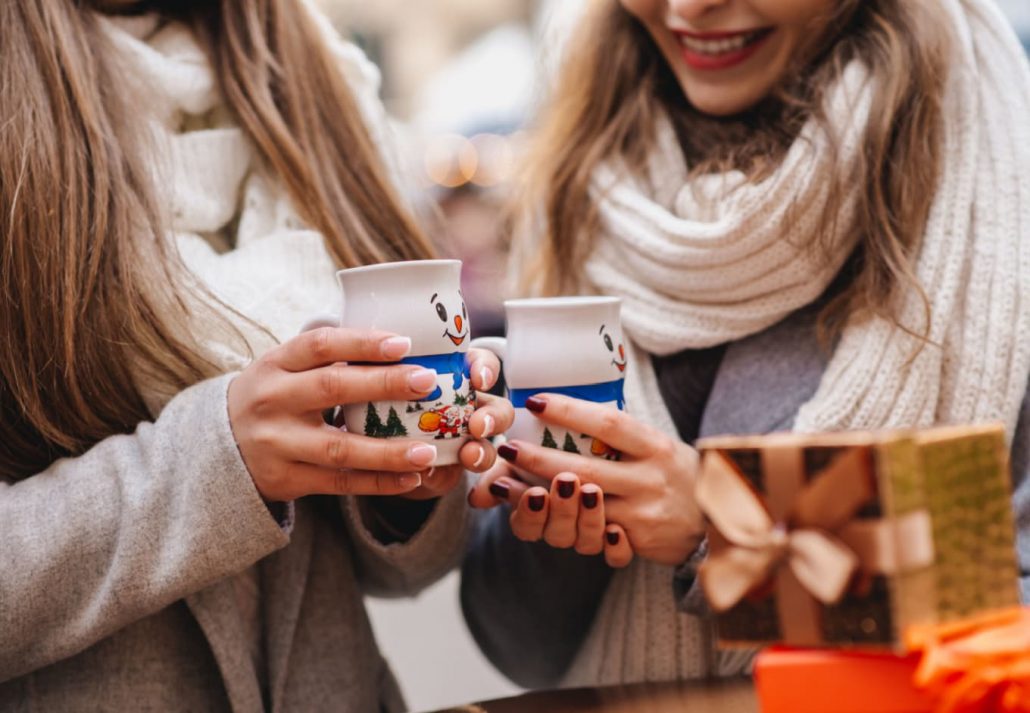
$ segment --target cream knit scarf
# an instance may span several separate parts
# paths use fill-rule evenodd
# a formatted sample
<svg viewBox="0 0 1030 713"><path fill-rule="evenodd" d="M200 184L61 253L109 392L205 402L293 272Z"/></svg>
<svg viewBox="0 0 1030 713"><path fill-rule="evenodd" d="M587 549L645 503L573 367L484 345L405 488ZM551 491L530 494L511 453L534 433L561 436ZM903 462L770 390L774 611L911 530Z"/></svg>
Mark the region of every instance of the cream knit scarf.
<svg viewBox="0 0 1030 713"><path fill-rule="evenodd" d="M914 341L881 320L848 323L814 398L799 411L796 430L867 428L999 420L1013 433L1030 371L1030 67L1011 29L990 0L940 0L941 10L950 20L957 42L946 96L942 178L914 266L932 304L931 345L912 360ZM597 175L597 185L608 197L599 204L604 230L584 271L590 288L624 298L623 326L634 344L626 396L634 415L674 435L675 427L663 404L647 353L662 355L736 340L770 326L823 292L854 247L840 234L826 237L835 257L826 265L805 248L811 241L816 210L825 199L825 175L850 168L873 88L857 64L827 93L828 107L841 148L835 165L825 150L827 139L812 125L790 151L778 172L760 185L748 185L734 174L689 181L671 130L663 126L647 180L632 181L606 169ZM591 629L564 681L569 686L733 674L748 666L747 652L714 652L709 624L675 610L670 568L639 560L613 578ZM906 294L897 309L906 323L917 324L923 309L917 295ZM850 219L852 201L845 201L841 222Z"/></svg>
<svg viewBox="0 0 1030 713"><path fill-rule="evenodd" d="M854 320L848 324L816 395L799 412L794 428L802 431L896 427L995 420L1005 422L1011 436L1030 370L1030 71L1023 51L1006 21L989 0L941 0L941 11L949 17L958 42L944 106L943 174L914 266L933 310L928 346L917 352L918 341L880 319ZM727 174L690 181L670 127L662 126L646 180L624 179L608 168L596 176L603 230L584 274L596 290L624 298L624 327L632 339L647 352L661 355L733 341L765 329L822 294L855 246L844 237L854 201L846 199L837 234L826 236L833 255L829 263L812 248L818 212L827 199L827 175L848 171L857 159L873 86L857 62L828 93L827 113L842 147L836 159L827 151L828 137L813 124L805 128L776 173L761 183L747 184L740 175ZM900 298L896 311L906 325L922 325L923 305L914 289Z"/></svg>

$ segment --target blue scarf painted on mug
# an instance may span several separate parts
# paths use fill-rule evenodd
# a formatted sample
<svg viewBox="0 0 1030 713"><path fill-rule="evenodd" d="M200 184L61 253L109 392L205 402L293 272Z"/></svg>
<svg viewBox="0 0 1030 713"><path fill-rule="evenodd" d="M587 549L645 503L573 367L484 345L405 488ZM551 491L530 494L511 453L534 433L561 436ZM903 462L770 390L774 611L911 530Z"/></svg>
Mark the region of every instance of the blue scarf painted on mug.
<svg viewBox="0 0 1030 713"><path fill-rule="evenodd" d="M624 395L624 380L620 378L613 381L595 384L573 386L526 389L515 389L510 391L509 398L515 408L524 408L527 399L538 394L558 394L596 403L607 403L615 401L620 410L624 410L625 406Z"/></svg>
<svg viewBox="0 0 1030 713"><path fill-rule="evenodd" d="M463 379L470 379L470 365L466 354L461 352L447 354L406 357L398 363L412 365L436 371L438 375L451 374L453 379L453 391L458 392L461 387ZM442 388L438 385L434 392L418 401L423 402L435 401L442 397Z"/></svg>

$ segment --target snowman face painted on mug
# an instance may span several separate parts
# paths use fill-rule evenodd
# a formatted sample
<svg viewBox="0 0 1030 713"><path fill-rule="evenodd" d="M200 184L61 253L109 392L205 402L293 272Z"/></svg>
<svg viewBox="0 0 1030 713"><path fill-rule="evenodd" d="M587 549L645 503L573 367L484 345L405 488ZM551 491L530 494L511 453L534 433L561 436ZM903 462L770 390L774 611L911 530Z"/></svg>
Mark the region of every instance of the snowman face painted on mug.
<svg viewBox="0 0 1030 713"><path fill-rule="evenodd" d="M627 364L624 346L620 334L616 331L611 329L603 324L598 332L605 349L605 355L610 358L610 366L617 370L619 377L624 374Z"/></svg>
<svg viewBox="0 0 1030 713"><path fill-rule="evenodd" d="M442 338L449 341L453 347L461 347L469 337L469 327L467 311L463 296L460 291L451 296L434 294L429 302L435 311L436 318L442 323Z"/></svg>

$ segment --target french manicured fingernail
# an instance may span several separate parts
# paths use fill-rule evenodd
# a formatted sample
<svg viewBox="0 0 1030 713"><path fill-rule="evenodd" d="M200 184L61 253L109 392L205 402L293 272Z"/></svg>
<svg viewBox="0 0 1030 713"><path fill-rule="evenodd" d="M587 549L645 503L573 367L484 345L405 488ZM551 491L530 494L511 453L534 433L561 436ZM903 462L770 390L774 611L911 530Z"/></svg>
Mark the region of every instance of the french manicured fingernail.
<svg viewBox="0 0 1030 713"><path fill-rule="evenodd" d="M533 396L526 399L525 406L530 412L537 414L543 413L547 405L546 399L537 396Z"/></svg>
<svg viewBox="0 0 1030 713"><path fill-rule="evenodd" d="M412 490L420 486L422 482L421 474L415 473L403 474L398 477L398 482L400 487L405 489Z"/></svg>
<svg viewBox="0 0 1030 713"><path fill-rule="evenodd" d="M510 487L506 484L501 482L495 481L489 485L489 492L495 497L501 500L507 500L510 492Z"/></svg>
<svg viewBox="0 0 1030 713"><path fill-rule="evenodd" d="M473 464L473 468L479 468L482 464L486 457L486 449L482 446L477 444L476 446L479 450L479 455L476 460Z"/></svg>
<svg viewBox="0 0 1030 713"><path fill-rule="evenodd" d="M435 446L423 444L418 444L410 447L407 454L409 462L413 465L420 467L429 467L434 463L437 457L437 450Z"/></svg>
<svg viewBox="0 0 1030 713"><path fill-rule="evenodd" d="M620 539L620 535L618 531L606 531L606 539L609 545L614 546L618 545Z"/></svg>
<svg viewBox="0 0 1030 713"><path fill-rule="evenodd" d="M484 418L484 427L483 432L481 438L488 438L494 434L495 422L494 418L487 414Z"/></svg>
<svg viewBox="0 0 1030 713"><path fill-rule="evenodd" d="M575 481L562 478L559 478L557 482L557 491L560 498L564 499L568 499L573 496L575 488Z"/></svg>
<svg viewBox="0 0 1030 713"><path fill-rule="evenodd" d="M507 461L514 463L516 460L519 452L515 446L508 444L503 444L497 448L498 456Z"/></svg>
<svg viewBox="0 0 1030 713"><path fill-rule="evenodd" d="M412 342L410 338L397 336L388 338L382 341L380 347L382 356L387 359L398 360L406 356L410 351L412 347Z"/></svg>
<svg viewBox="0 0 1030 713"><path fill-rule="evenodd" d="M581 502L586 509L595 509L599 502L598 492L591 490L581 490Z"/></svg>
<svg viewBox="0 0 1030 713"><path fill-rule="evenodd" d="M543 510L545 503L545 496L541 494L534 494L529 496L528 503L529 509L534 512L539 512Z"/></svg>
<svg viewBox="0 0 1030 713"><path fill-rule="evenodd" d="M484 366L480 371L480 384L482 389L487 389L493 384L493 373L489 368Z"/></svg>
<svg viewBox="0 0 1030 713"><path fill-rule="evenodd" d="M421 393L432 391L437 386L437 372L433 370L423 369L419 369L412 372L408 378L409 386L415 391Z"/></svg>

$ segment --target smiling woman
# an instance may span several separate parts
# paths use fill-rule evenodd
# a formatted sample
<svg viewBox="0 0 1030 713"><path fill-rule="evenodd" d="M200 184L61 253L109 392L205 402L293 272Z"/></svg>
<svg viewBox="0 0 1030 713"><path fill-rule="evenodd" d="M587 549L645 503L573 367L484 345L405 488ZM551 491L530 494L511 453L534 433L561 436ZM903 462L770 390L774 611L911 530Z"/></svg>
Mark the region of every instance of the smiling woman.
<svg viewBox="0 0 1030 713"><path fill-rule="evenodd" d="M620 297L628 356L625 412L606 410L563 393L537 393L528 405L540 428L590 435L622 453L618 460L591 459L523 438L509 439L469 500L479 508L506 507L487 518L464 568L464 604L471 628L493 661L525 684L572 685L733 675L748 671L747 650L716 651L705 607L698 606L693 569L706 555L703 520L693 493L698 471L697 438L716 434L866 430L999 421L1010 439L1018 521L1030 523L1030 340L1030 182L1026 119L1030 114L1030 67L1010 27L991 0L626 0L593 4L567 51L565 68L542 120L527 171L514 242L523 289L534 295L590 294ZM1020 534L1024 592L1030 595L1030 527ZM517 540L543 540L558 550L521 547ZM527 480L543 478L551 487L527 487Z"/></svg>
<svg viewBox="0 0 1030 713"><path fill-rule="evenodd" d="M623 0L624 7L636 17L650 34L692 105L704 113L715 115L731 115L747 109L769 94L783 79L792 66L807 61L806 54L812 51L812 38L819 38L840 4L834 0L758 0L754 2L733 4L726 12L708 13L704 3L660 0Z"/></svg>

